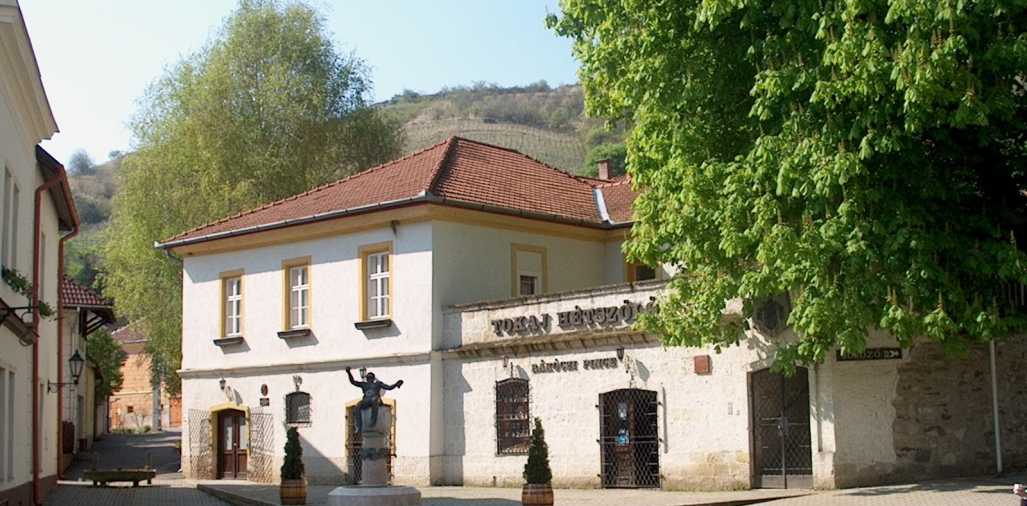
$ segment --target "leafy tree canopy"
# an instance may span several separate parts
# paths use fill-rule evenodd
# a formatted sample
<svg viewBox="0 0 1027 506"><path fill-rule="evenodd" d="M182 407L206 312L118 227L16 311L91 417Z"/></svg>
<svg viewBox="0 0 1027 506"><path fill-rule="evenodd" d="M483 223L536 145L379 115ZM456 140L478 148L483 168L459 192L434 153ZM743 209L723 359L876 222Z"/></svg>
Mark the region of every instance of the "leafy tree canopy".
<svg viewBox="0 0 1027 506"><path fill-rule="evenodd" d="M121 388L123 381L122 366L127 359L127 355L106 329L101 328L89 335L86 344L86 355L89 361L96 366L100 378L95 385L95 391L97 398L105 398Z"/></svg>
<svg viewBox="0 0 1027 506"><path fill-rule="evenodd" d="M580 175L594 177L598 176L598 162L602 160L610 160L610 173L611 177L618 176L625 174L626 168L626 146L622 143L607 143L594 146L587 152L583 166L579 172Z"/></svg>
<svg viewBox="0 0 1027 506"><path fill-rule="evenodd" d="M70 156L68 165L71 172L75 174L89 174L94 172L95 163L87 152L82 149L78 149Z"/></svg>
<svg viewBox="0 0 1027 506"><path fill-rule="evenodd" d="M180 365L181 307L181 264L153 247L155 241L166 239L192 227L295 193L396 157L401 143L400 128L367 105L371 82L366 64L356 56L340 54L334 47L321 15L303 3L271 0L243 0L206 47L176 64L150 86L131 124L135 140L132 154L122 159L110 229L104 250L107 269L106 292L116 300L119 314L144 324L152 356L170 378L169 389L177 388L172 374Z"/></svg>
<svg viewBox="0 0 1027 506"><path fill-rule="evenodd" d="M777 365L787 371L796 361L819 361L837 345L848 352L862 349L870 328L886 329L904 346L923 336L955 349L1025 328L1023 316L1012 310L1008 287L1025 282L1024 231L1027 106L1024 71L1027 67L1027 14L1023 0L941 2L934 0L824 1L718 0L669 2L564 0L562 16L547 19L549 26L573 40L589 114L628 120L635 126L627 142L631 176L643 194L634 207L639 220L625 249L632 258L652 263L669 262L682 269L672 282L669 299L647 324L670 344L722 346L738 342L744 323L726 323L721 314L727 300L741 297L750 316L756 301L786 293L792 308L788 321L800 338L779 351Z"/></svg>

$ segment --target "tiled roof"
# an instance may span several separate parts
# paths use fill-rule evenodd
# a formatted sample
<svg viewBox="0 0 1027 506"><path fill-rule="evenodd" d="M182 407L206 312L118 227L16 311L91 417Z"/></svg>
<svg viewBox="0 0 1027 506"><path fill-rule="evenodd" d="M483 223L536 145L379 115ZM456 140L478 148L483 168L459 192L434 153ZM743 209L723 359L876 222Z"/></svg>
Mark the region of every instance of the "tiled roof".
<svg viewBox="0 0 1027 506"><path fill-rule="evenodd" d="M368 212L393 206L419 202L477 208L487 211L523 215L538 219L565 222L600 228L609 226L600 215L593 189L605 185L602 180L573 176L529 157L514 150L457 137L452 138L402 158L288 198L187 231L165 241L163 247L215 239L227 235L340 216L347 213ZM617 215L610 214L615 223L621 221L617 217L630 216L630 201L635 197L628 184L616 190ZM616 186L616 182L604 182Z"/></svg>
<svg viewBox="0 0 1027 506"><path fill-rule="evenodd" d="M622 178L613 183L596 186L602 193L609 217L615 223L625 223L633 221L632 205L637 195L631 187L630 181L626 178Z"/></svg>
<svg viewBox="0 0 1027 506"><path fill-rule="evenodd" d="M62 295L63 303L65 307L79 307L83 306L100 307L111 307L112 303L104 298L88 287L82 285L67 276L64 276L60 287Z"/></svg>
<svg viewBox="0 0 1027 506"><path fill-rule="evenodd" d="M145 335L141 332L140 326L135 323L131 323L121 327L111 333L113 339L123 344L127 343L144 342L146 339Z"/></svg>

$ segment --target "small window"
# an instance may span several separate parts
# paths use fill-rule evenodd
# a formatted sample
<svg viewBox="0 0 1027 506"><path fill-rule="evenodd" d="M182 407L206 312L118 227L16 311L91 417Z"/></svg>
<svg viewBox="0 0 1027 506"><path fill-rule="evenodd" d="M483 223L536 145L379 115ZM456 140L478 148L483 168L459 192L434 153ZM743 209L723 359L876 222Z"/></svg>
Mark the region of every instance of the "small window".
<svg viewBox="0 0 1027 506"><path fill-rule="evenodd" d="M511 289L513 297L539 295L547 292L547 255L545 247L519 244L511 244L511 270L512 284Z"/></svg>
<svg viewBox="0 0 1027 506"><path fill-rule="evenodd" d="M126 409L126 412L130 414L133 413L134 413L134 408L132 405L128 405Z"/></svg>
<svg viewBox="0 0 1027 506"><path fill-rule="evenodd" d="M527 380L518 378L509 378L496 383L496 419L497 441L497 455L515 455L526 454L530 443L529 384Z"/></svg>
<svg viewBox="0 0 1027 506"><path fill-rule="evenodd" d="M12 192L10 200L10 211L9 215L10 227L10 234L8 241L9 254L8 259L10 262L9 267L17 269L18 263L17 259L18 249L18 219L20 192L17 184L12 184Z"/></svg>
<svg viewBox="0 0 1027 506"><path fill-rule="evenodd" d="M222 279L223 287L224 305L223 309L224 319L223 335L227 337L240 336L242 332L241 326L242 285L241 280L241 276L231 276Z"/></svg>
<svg viewBox="0 0 1027 506"><path fill-rule="evenodd" d="M657 280L657 272L655 268L644 264L636 263L628 263L626 265L627 281L631 282L653 280Z"/></svg>
<svg viewBox="0 0 1027 506"><path fill-rule="evenodd" d="M286 395L286 421L290 424L309 424L311 421L311 413L310 408L311 398L309 394L304 392L294 392Z"/></svg>
<svg viewBox="0 0 1027 506"><path fill-rule="evenodd" d="M519 292L520 296L537 295L538 276L532 275L520 274Z"/></svg>
<svg viewBox="0 0 1027 506"><path fill-rule="evenodd" d="M291 267L288 269L290 282L289 299L289 324L289 329L304 328L309 325L310 292L309 277L309 267L305 265Z"/></svg>

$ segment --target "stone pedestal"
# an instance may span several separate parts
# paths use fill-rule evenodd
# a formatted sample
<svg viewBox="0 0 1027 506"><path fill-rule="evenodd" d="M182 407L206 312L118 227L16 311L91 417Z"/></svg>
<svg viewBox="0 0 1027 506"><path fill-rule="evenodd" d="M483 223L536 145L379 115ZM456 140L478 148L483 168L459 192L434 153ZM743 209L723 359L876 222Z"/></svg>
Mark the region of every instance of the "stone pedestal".
<svg viewBox="0 0 1027 506"><path fill-rule="evenodd" d="M403 486L389 486L387 465L390 431L392 420L391 408L387 406L380 406L376 423L371 425L371 410L361 410L361 475L356 486L338 487L329 493L328 504L338 506L415 506L420 504L420 493L416 488Z"/></svg>

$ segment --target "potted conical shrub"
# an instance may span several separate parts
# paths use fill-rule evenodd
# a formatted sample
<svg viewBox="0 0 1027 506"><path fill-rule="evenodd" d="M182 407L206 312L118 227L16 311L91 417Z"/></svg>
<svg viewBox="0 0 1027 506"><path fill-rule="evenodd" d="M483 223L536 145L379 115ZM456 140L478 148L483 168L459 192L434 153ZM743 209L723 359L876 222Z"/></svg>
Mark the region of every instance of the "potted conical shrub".
<svg viewBox="0 0 1027 506"><path fill-rule="evenodd" d="M302 505L306 503L307 490L304 478L304 466L302 460L302 449L297 428L291 426L287 432L287 439L284 450L285 454L283 464L281 468L280 498L283 505Z"/></svg>
<svg viewBox="0 0 1027 506"><path fill-rule="evenodd" d="M526 506L551 506L555 503L551 486L552 476L548 456L548 449L544 436L544 432L540 418L535 418L528 453L528 458L524 470L523 476L526 482L522 489L522 504Z"/></svg>

